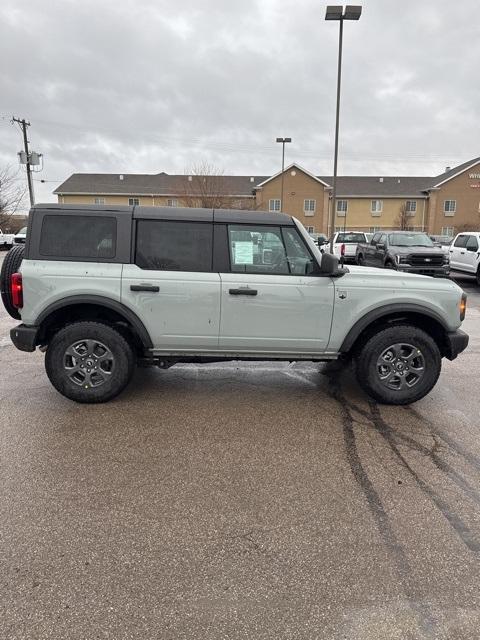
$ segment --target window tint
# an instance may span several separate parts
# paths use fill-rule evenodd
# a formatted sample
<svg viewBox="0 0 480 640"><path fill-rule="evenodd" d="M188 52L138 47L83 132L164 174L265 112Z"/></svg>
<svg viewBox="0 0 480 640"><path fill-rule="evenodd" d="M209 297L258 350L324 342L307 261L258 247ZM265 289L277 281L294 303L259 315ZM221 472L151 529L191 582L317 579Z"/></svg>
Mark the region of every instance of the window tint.
<svg viewBox="0 0 480 640"><path fill-rule="evenodd" d="M116 219L112 217L106 217L63 215L47 215L43 218L40 245L40 255L47 256L70 258L106 259L115 257L116 247Z"/></svg>
<svg viewBox="0 0 480 640"><path fill-rule="evenodd" d="M478 249L478 242L476 237L474 236L469 236L466 245L467 250L472 251L477 251Z"/></svg>
<svg viewBox="0 0 480 640"><path fill-rule="evenodd" d="M206 223L185 222L158 220L139 220L137 227L136 258L135 262L141 269L175 271L206 272L212 270L212 241L213 225Z"/></svg>
<svg viewBox="0 0 480 640"><path fill-rule="evenodd" d="M461 235L455 240L454 245L455 247L459 247L461 248L465 247L468 239L468 236L464 235Z"/></svg>

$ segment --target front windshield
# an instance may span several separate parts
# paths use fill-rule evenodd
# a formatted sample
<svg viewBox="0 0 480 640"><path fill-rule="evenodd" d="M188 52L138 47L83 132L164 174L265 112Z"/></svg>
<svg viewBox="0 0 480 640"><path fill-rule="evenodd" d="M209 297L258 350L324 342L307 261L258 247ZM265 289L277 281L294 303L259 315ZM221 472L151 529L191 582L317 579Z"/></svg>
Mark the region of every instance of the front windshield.
<svg viewBox="0 0 480 640"><path fill-rule="evenodd" d="M393 246L408 247L418 246L423 247L435 247L434 243L426 234L420 233L409 233L405 232L403 233L397 233L389 234L389 245Z"/></svg>

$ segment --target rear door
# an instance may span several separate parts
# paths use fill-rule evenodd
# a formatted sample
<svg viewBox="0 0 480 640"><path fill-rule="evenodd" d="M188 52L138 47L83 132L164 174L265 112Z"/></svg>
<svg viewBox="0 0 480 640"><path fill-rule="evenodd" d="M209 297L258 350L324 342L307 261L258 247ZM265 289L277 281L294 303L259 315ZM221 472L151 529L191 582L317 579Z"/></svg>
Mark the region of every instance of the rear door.
<svg viewBox="0 0 480 640"><path fill-rule="evenodd" d="M296 227L253 224L228 224L225 229L225 238L228 243L228 269L220 273L222 286L221 303L220 347L224 350L239 353L279 354L292 353L316 353L325 351L330 336L334 299L334 284L330 277L307 275L314 262L313 257Z"/></svg>
<svg viewBox="0 0 480 640"><path fill-rule="evenodd" d="M220 309L220 274L212 272L213 240L213 222L201 221L197 222L176 220L150 219L138 219L136 223L136 242L134 264L123 265L121 301L133 310L143 322L148 331L156 350L198 351L218 349Z"/></svg>
<svg viewBox="0 0 480 640"><path fill-rule="evenodd" d="M450 258L450 266L452 269L465 270L465 261L464 257L466 253L466 246L469 236L465 234L459 234L456 238L451 246L449 250Z"/></svg>

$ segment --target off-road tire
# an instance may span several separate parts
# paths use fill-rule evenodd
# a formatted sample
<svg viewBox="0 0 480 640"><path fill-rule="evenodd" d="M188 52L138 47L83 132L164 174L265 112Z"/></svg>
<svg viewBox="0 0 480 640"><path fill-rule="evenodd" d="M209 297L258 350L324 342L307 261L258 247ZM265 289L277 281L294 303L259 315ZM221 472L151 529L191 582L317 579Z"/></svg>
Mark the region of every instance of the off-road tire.
<svg viewBox="0 0 480 640"><path fill-rule="evenodd" d="M121 393L128 384L134 372L135 358L132 347L118 331L112 327L102 323L86 321L67 325L56 333L51 340L48 346L45 359L45 367L48 378L59 393L70 399L80 403L101 403L109 401ZM70 346L84 340L88 340L105 345L111 353L114 364L112 372L106 381L97 387L89 385L85 388L82 384L72 381L65 366L66 353Z"/></svg>
<svg viewBox="0 0 480 640"><path fill-rule="evenodd" d="M386 260L385 267L386 269L390 269L395 270L396 268L394 263L390 260L388 260L387 262Z"/></svg>
<svg viewBox="0 0 480 640"><path fill-rule="evenodd" d="M364 391L378 402L386 404L404 405L416 402L429 393L436 383L441 371L441 356L438 346L431 336L415 326L403 324L390 327L380 331L368 339L358 351L355 358L357 379ZM424 363L424 371L423 376L412 388L402 389L389 389L382 383L378 371L378 362L382 355L390 346L399 343L404 343L412 346L421 351Z"/></svg>
<svg viewBox="0 0 480 640"><path fill-rule="evenodd" d="M0 274L1 299L8 314L15 319L19 320L21 317L19 310L14 307L12 301L10 287L11 275L19 271L19 269L24 256L24 245L16 245L8 251L4 258Z"/></svg>

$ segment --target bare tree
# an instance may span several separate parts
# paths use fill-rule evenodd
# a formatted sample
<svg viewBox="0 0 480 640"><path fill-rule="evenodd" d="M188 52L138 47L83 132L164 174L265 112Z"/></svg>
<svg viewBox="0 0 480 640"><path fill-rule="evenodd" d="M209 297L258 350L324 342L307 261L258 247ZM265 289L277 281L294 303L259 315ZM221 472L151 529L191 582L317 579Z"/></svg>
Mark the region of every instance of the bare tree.
<svg viewBox="0 0 480 640"><path fill-rule="evenodd" d="M402 203L398 214L395 220L395 225L398 229L402 230L406 230L410 228L411 224L409 212L408 212L406 203Z"/></svg>
<svg viewBox="0 0 480 640"><path fill-rule="evenodd" d="M22 186L22 182L20 178L19 171L14 171L11 167L7 166L0 169L0 227L5 231L16 231L18 226L23 226L23 222L19 221L14 218L22 206L26 192L26 186Z"/></svg>
<svg viewBox="0 0 480 640"><path fill-rule="evenodd" d="M226 196L222 170L206 162L202 162L194 165L186 171L186 178L181 186L181 198L186 206L191 207L220 208L226 208L228 199Z"/></svg>

